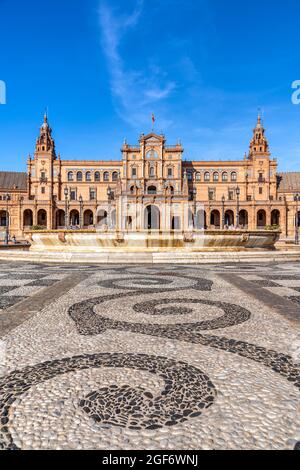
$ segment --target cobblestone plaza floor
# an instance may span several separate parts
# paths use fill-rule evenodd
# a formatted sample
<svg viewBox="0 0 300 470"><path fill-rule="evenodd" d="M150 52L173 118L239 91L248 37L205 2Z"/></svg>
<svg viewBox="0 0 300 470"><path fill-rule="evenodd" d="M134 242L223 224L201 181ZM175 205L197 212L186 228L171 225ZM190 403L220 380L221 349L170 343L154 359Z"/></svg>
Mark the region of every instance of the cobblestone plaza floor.
<svg viewBox="0 0 300 470"><path fill-rule="evenodd" d="M300 444L300 263L248 265L237 264L186 266L110 266L50 265L1 262L0 270L0 449L144 449L148 450L241 449L297 449Z"/></svg>

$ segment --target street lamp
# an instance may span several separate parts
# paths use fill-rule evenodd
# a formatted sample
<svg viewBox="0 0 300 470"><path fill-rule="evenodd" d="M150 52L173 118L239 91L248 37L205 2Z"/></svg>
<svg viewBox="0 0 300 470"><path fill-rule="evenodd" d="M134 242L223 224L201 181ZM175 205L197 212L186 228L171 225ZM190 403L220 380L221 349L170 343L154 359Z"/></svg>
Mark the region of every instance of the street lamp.
<svg viewBox="0 0 300 470"><path fill-rule="evenodd" d="M225 196L223 195L221 200L222 202L222 230L224 230L225 224Z"/></svg>
<svg viewBox="0 0 300 470"><path fill-rule="evenodd" d="M299 219L298 208L298 204L300 201L300 195L298 194L296 194L294 198L294 200L296 203L296 208L295 225L295 244L298 245L299 245Z"/></svg>
<svg viewBox="0 0 300 470"><path fill-rule="evenodd" d="M69 223L68 218L68 213L69 207L68 200L69 190L66 186L64 190L65 200L65 228L67 231Z"/></svg>
<svg viewBox="0 0 300 470"><path fill-rule="evenodd" d="M195 230L197 223L197 202L196 198L197 196L197 189L195 186L193 189L194 211L194 214L193 227Z"/></svg>
<svg viewBox="0 0 300 470"><path fill-rule="evenodd" d="M239 187L237 187L236 190L237 201L237 205L236 222L236 227L238 230L239 226L239 222L240 218L239 212L240 208L240 196L241 192Z"/></svg>
<svg viewBox="0 0 300 470"><path fill-rule="evenodd" d="M80 229L82 228L83 224L83 199L82 195L79 196L80 210L80 222L79 220Z"/></svg>
<svg viewBox="0 0 300 470"><path fill-rule="evenodd" d="M9 241L9 214L8 210L9 206L9 202L11 199L9 194L8 193L5 195L6 203L6 225L5 240L5 244L8 245Z"/></svg>
<svg viewBox="0 0 300 470"><path fill-rule="evenodd" d="M108 185L107 192L109 207L108 221L108 225L109 231L111 228L111 203L113 195L113 191L111 189Z"/></svg>

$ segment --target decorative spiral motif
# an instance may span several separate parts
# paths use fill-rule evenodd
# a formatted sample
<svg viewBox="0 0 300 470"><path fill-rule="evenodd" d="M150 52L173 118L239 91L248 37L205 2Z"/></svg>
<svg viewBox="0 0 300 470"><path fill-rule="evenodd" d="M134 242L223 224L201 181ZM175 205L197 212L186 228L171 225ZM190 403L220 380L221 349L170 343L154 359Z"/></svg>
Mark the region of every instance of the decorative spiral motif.
<svg viewBox="0 0 300 470"><path fill-rule="evenodd" d="M136 289L142 289L143 291L159 289L164 290L172 289L181 290L188 288L205 291L210 291L214 282L207 279L197 278L186 276L177 276L164 273L159 276L153 276L149 275L148 277L143 276L137 277L139 276L132 277L116 278L98 281L98 285L107 289L123 289L127 290Z"/></svg>
<svg viewBox="0 0 300 470"><path fill-rule="evenodd" d="M212 405L216 395L216 389L208 377L200 370L183 362L179 362L162 357L145 355L121 354L104 354L86 355L45 362L19 371L15 371L1 380L0 385L2 397L0 405L0 417L2 425L0 429L0 449L17 449L12 439L8 426L10 408L16 398L26 392L33 386L57 376L73 371L93 368L108 367L120 368L124 367L148 372L159 376L164 381L165 386L160 395L155 397L149 392L141 387L135 388L128 386L111 386L93 392L79 401L79 406L97 423L107 424L134 429L157 429L163 426L171 426L184 422L188 419L199 416Z"/></svg>

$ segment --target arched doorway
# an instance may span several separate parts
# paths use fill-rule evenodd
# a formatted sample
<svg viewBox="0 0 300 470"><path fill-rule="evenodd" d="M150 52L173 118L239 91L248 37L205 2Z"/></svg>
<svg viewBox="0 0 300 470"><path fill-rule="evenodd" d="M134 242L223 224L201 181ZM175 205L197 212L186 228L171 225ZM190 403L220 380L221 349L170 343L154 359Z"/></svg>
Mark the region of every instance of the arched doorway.
<svg viewBox="0 0 300 470"><path fill-rule="evenodd" d="M225 225L229 227L233 227L234 225L234 214L232 210L227 210L225 213Z"/></svg>
<svg viewBox="0 0 300 470"><path fill-rule="evenodd" d="M211 212L210 221L210 225L217 229L221 228L220 227L220 212L218 210L214 210Z"/></svg>
<svg viewBox="0 0 300 470"><path fill-rule="evenodd" d="M94 223L94 216L92 210L87 210L85 211L84 212L83 223L84 227L88 227L93 225Z"/></svg>
<svg viewBox="0 0 300 470"><path fill-rule="evenodd" d="M153 205L152 205L145 207L145 225L144 225L146 230L159 230L160 228L160 213L159 208Z"/></svg>
<svg viewBox="0 0 300 470"><path fill-rule="evenodd" d="M8 222L9 214L5 211L0 211L0 226L2 227L6 227L6 226Z"/></svg>
<svg viewBox="0 0 300 470"><path fill-rule="evenodd" d="M245 210L241 210L239 213L239 225L243 228L247 228L248 226L248 212Z"/></svg>
<svg viewBox="0 0 300 470"><path fill-rule="evenodd" d="M265 210L259 210L257 213L257 227L258 229L262 229L265 228L266 224L266 214Z"/></svg>
<svg viewBox="0 0 300 470"><path fill-rule="evenodd" d="M106 225L108 225L108 215L107 211L103 210L99 210L97 214L97 226L102 227Z"/></svg>
<svg viewBox="0 0 300 470"><path fill-rule="evenodd" d="M274 226L280 226L280 211L276 209L271 212L271 225Z"/></svg>
<svg viewBox="0 0 300 470"><path fill-rule="evenodd" d="M70 225L73 226L79 226L79 214L78 210L74 209L70 211Z"/></svg>
<svg viewBox="0 0 300 470"><path fill-rule="evenodd" d="M29 228L33 226L33 215L32 210L28 209L27 208L24 212L23 217L23 227L25 228Z"/></svg>
<svg viewBox="0 0 300 470"><path fill-rule="evenodd" d="M56 227L57 229L66 227L65 226L65 211L61 209L59 209L56 213Z"/></svg>
<svg viewBox="0 0 300 470"><path fill-rule="evenodd" d="M201 210L198 210L197 215L196 226L198 230L203 230L207 228L207 220L206 213L203 209L199 209Z"/></svg>
<svg viewBox="0 0 300 470"><path fill-rule="evenodd" d="M41 208L38 212L37 217L37 224L42 227L46 227L47 225L47 214L46 210L42 209Z"/></svg>

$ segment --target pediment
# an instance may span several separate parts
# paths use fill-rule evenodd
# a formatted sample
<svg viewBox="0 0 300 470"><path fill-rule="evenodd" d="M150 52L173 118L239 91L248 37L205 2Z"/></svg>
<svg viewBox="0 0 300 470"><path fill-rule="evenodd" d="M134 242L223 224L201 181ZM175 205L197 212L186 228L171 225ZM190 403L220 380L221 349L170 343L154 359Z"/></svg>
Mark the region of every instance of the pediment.
<svg viewBox="0 0 300 470"><path fill-rule="evenodd" d="M141 138L141 141L145 142L147 146L148 145L160 145L165 141L165 137L162 135L158 135L154 133L149 133L151 134L146 135Z"/></svg>

